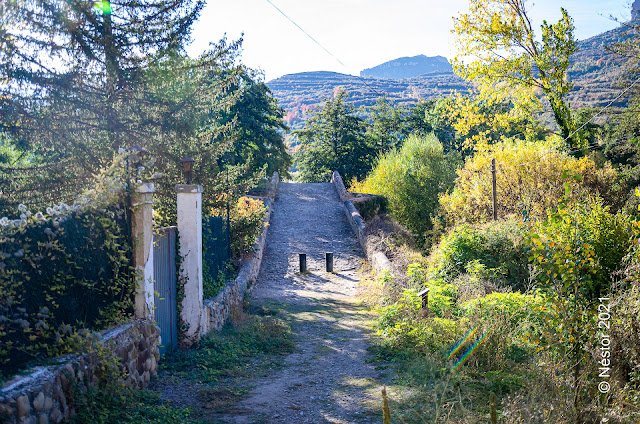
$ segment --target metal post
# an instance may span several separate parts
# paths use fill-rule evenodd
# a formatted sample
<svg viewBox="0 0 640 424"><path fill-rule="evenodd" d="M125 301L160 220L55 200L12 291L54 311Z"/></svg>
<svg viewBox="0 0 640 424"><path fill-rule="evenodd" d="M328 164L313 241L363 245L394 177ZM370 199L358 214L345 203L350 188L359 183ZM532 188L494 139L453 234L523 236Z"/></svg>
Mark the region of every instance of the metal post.
<svg viewBox="0 0 640 424"><path fill-rule="evenodd" d="M493 220L496 221L497 219L497 195L496 172L496 162L494 157L491 162L492 184L492 190L493 212Z"/></svg>
<svg viewBox="0 0 640 424"><path fill-rule="evenodd" d="M307 271L307 267L306 254L300 252L299 257L300 273L306 273Z"/></svg>
<svg viewBox="0 0 640 424"><path fill-rule="evenodd" d="M326 265L326 272L332 273L333 271L333 253L331 252L327 252L325 253Z"/></svg>

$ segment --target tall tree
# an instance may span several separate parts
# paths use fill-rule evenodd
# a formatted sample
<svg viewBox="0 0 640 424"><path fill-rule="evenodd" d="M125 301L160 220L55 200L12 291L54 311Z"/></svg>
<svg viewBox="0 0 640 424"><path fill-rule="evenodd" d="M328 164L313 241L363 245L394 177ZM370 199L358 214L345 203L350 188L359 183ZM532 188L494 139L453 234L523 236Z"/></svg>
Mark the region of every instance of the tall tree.
<svg viewBox="0 0 640 424"><path fill-rule="evenodd" d="M145 71L154 63L163 62L169 53L178 50L189 38L190 28L204 4L204 0L128 0L92 2L76 0L7 0L0 3L0 81L4 82L0 87L0 130L15 142L31 148L40 163L46 165L50 172L41 172L43 178L32 180L37 184L49 181L54 185L67 188L67 201L71 191L77 192L98 168L107 164L117 148L146 144L148 139L158 139L165 123L161 113L168 105L154 103L155 98L145 90ZM54 195L51 200L62 200L62 196ZM44 190L51 194L55 190Z"/></svg>
<svg viewBox="0 0 640 424"><path fill-rule="evenodd" d="M514 106L509 115L525 116L540 106L536 93L540 91L548 101L562 136L571 147L581 147L581 140L574 134L576 127L569 104L565 98L573 86L566 76L570 58L577 50L573 21L565 9L561 9L562 17L556 24L549 24L545 20L541 26L541 39L537 36L527 10L525 0L469 0L469 12L460 14L454 21L454 33L457 38L458 55L454 61L454 68L462 77L478 83L480 99L504 100L506 94L513 100Z"/></svg>
<svg viewBox="0 0 640 424"><path fill-rule="evenodd" d="M263 82L259 80L256 72L244 67L239 67L234 83L228 90L240 93L236 103L231 106L223 115L223 122L232 122L236 125L230 135L233 141L231 150L225 158L232 165L247 164L249 174L264 176L265 171L268 176L277 171L281 176L288 177L288 170L292 162L291 158L284 143L284 132L288 130L283 120L285 112L280 108L269 87Z"/></svg>
<svg viewBox="0 0 640 424"><path fill-rule="evenodd" d="M364 119L356 115L354 106L346 103L347 93L341 89L333 99L327 100L320 111L306 121L304 128L296 133L301 142L301 146L297 160L301 180L307 182L324 182L329 181L332 171L338 171L346 181L351 181L354 177L360 180L371 170L376 151L369 143L365 136L366 126Z"/></svg>

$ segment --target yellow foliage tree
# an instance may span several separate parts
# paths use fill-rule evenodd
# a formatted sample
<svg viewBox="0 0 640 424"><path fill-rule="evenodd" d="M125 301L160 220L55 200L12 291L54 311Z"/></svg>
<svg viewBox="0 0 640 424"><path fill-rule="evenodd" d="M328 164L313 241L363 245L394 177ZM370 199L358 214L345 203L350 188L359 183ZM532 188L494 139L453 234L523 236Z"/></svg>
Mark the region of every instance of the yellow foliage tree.
<svg viewBox="0 0 640 424"><path fill-rule="evenodd" d="M561 9L562 17L556 24L548 24L545 20L541 26L541 40L537 37L526 7L526 0L469 0L469 12L460 14L454 21L454 32L458 53L453 62L454 70L464 78L475 83L478 91L476 101L494 103L510 99L515 107L503 114L494 116L492 124L498 126L508 125L509 120L521 118L541 109L540 93L548 100L563 139L567 139L571 148L580 145L575 134L575 122L564 96L573 88L567 77L570 56L577 51L573 21L565 9ZM478 114L474 102L460 98L457 103L460 107L458 131L484 117Z"/></svg>
<svg viewBox="0 0 640 424"><path fill-rule="evenodd" d="M496 158L497 178L498 217L504 217L513 215L536 219L546 217L546 211L556 206L565 193L563 173L569 171L582 177L581 181L572 180L573 195L576 199L586 193L599 193L605 198L611 197L608 191L615 187L616 173L609 165L599 169L590 157L575 159L558 147L561 141L558 136L553 136L542 142L505 141L480 150L465 162L465 166L457 171L458 176L454 190L441 196L440 203L448 220L453 223L472 222L486 222L492 215L491 159Z"/></svg>

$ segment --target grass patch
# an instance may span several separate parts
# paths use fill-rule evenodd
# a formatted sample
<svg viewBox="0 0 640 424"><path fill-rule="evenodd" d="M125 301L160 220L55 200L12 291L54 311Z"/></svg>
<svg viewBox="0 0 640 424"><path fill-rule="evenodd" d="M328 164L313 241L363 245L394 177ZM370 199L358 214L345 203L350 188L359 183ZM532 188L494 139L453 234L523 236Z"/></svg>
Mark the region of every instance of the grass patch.
<svg viewBox="0 0 640 424"><path fill-rule="evenodd" d="M207 422L198 418L199 414L191 409L174 407L160 400L158 394L148 390L142 390L131 388L123 388L113 391L101 391L91 388L85 394L77 399L76 414L70 422L74 424L110 424L114 423L125 424L136 424L141 423L156 424L179 424L183 423L202 424Z"/></svg>
<svg viewBox="0 0 640 424"><path fill-rule="evenodd" d="M203 339L197 346L190 350L174 352L163 359L160 365L162 369L167 371L169 375L208 384L213 384L224 378L233 377L245 377L265 366L274 366L273 362L267 360L267 356L288 354L294 350L292 334L288 325L282 321L272 316L258 316L241 314L234 324L228 324L221 332L212 332Z"/></svg>

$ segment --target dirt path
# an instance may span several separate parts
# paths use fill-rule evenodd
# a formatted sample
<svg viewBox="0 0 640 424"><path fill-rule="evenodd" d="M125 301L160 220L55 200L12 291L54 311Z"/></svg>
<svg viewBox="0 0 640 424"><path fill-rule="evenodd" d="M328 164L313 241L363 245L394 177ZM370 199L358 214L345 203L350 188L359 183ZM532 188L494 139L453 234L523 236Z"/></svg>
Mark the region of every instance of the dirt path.
<svg viewBox="0 0 640 424"><path fill-rule="evenodd" d="M285 357L283 366L270 375L250 382L254 390L229 413L221 417L224 422L233 423L380 423L380 374L367 361L367 324L370 317L355 297L364 255L346 219L341 203L332 184L290 184L282 183L275 203L263 263L256 286L251 296L251 306L278 310L291 324L297 347L295 352ZM298 274L298 253L307 253L309 274ZM334 274L324 272L324 253L334 252Z"/></svg>

